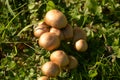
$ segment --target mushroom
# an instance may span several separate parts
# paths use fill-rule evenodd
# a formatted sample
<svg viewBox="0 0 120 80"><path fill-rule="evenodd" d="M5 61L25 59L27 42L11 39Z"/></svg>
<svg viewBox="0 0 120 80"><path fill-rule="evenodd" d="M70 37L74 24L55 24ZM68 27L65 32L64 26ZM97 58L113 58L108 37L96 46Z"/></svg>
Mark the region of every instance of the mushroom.
<svg viewBox="0 0 120 80"><path fill-rule="evenodd" d="M39 46L40 46L47 50L51 50L49 51L56 49L60 46L60 40L58 36L53 33L47 32L45 33L43 33L39 39L38 44L39 42Z"/></svg>
<svg viewBox="0 0 120 80"><path fill-rule="evenodd" d="M88 46L87 42L83 39L81 39L75 42L75 49L80 52L85 52L87 50Z"/></svg>
<svg viewBox="0 0 120 80"><path fill-rule="evenodd" d="M50 61L48 62L46 62L46 63L42 65L41 69L43 74L49 77L55 77L59 75L60 71L60 70L59 66L54 63Z"/></svg>
<svg viewBox="0 0 120 80"><path fill-rule="evenodd" d="M63 67L69 64L69 59L66 53L62 50L57 50L53 52L52 53L50 56L50 60L55 63L61 67Z"/></svg>
<svg viewBox="0 0 120 80"><path fill-rule="evenodd" d="M49 77L45 76L40 76L42 77L38 77L37 80L49 80Z"/></svg>
<svg viewBox="0 0 120 80"><path fill-rule="evenodd" d="M64 40L64 36L61 30L53 27L51 29L50 27L50 32L53 33L54 33L61 39L59 40Z"/></svg>
<svg viewBox="0 0 120 80"><path fill-rule="evenodd" d="M78 27L74 27L73 32L73 43L80 39L88 40L87 39L87 37L86 32Z"/></svg>
<svg viewBox="0 0 120 80"><path fill-rule="evenodd" d="M48 32L49 32L49 27L46 23L42 22L39 22L41 23L37 23L39 24L35 27L33 33L34 31L34 36L36 37L40 37L43 33Z"/></svg>
<svg viewBox="0 0 120 80"><path fill-rule="evenodd" d="M72 29L71 25L67 24L67 25L63 30L62 28L62 32L63 34L65 39L63 40L69 40L73 38L73 27Z"/></svg>
<svg viewBox="0 0 120 80"><path fill-rule="evenodd" d="M78 61L74 56L70 55L68 56L69 60L69 63L66 68L69 69L75 69L78 65Z"/></svg>
<svg viewBox="0 0 120 80"><path fill-rule="evenodd" d="M54 9L49 11L48 11L45 16L44 20L46 24L52 27L58 28L59 29L63 28L67 25L67 21L66 17L61 11Z"/></svg>

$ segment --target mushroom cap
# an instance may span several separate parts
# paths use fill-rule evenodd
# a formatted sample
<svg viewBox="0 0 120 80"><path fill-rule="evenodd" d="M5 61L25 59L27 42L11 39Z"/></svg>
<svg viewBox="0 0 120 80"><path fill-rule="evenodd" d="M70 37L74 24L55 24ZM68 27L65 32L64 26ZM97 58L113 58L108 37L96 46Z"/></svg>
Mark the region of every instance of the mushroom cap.
<svg viewBox="0 0 120 80"><path fill-rule="evenodd" d="M87 42L83 39L81 39L75 42L75 49L80 52L85 52L87 50L88 46Z"/></svg>
<svg viewBox="0 0 120 80"><path fill-rule="evenodd" d="M58 36L53 33L47 32L45 33L43 33L39 39L39 46L40 46L46 49L47 50L53 50L59 47L60 45L60 40Z"/></svg>
<svg viewBox="0 0 120 80"><path fill-rule="evenodd" d="M69 64L69 59L67 55L64 51L60 50L57 50L53 52L50 56L50 60L55 63L61 67L63 67Z"/></svg>
<svg viewBox="0 0 120 80"><path fill-rule="evenodd" d="M43 64L41 69L43 74L50 77L54 77L58 75L59 75L60 71L60 70L59 66L54 63L50 61L48 62L47 62L44 64Z"/></svg>
<svg viewBox="0 0 120 80"><path fill-rule="evenodd" d="M67 65L67 69L73 69L77 67L78 65L78 60L73 56L69 55L68 58L69 56L69 64Z"/></svg>
<svg viewBox="0 0 120 80"><path fill-rule="evenodd" d="M49 77L45 76L40 76L42 77L38 77L37 80L49 80Z"/></svg>
<svg viewBox="0 0 120 80"><path fill-rule="evenodd" d="M39 22L41 23L37 23L39 24L35 27L33 33L34 31L34 36L36 37L40 37L43 33L48 32L49 32L49 26L43 22Z"/></svg>
<svg viewBox="0 0 120 80"><path fill-rule="evenodd" d="M61 30L53 27L51 29L50 27L50 32L53 33L54 33L61 39L59 40L64 40L64 36Z"/></svg>
<svg viewBox="0 0 120 80"><path fill-rule="evenodd" d="M62 28L62 32L64 36L65 41L66 40L69 40L73 38L73 29L71 25L67 24L67 25L63 30Z"/></svg>
<svg viewBox="0 0 120 80"><path fill-rule="evenodd" d="M74 27L73 32L73 43L80 39L82 39L87 40L87 36L85 31L81 29L79 28L81 27Z"/></svg>
<svg viewBox="0 0 120 80"><path fill-rule="evenodd" d="M59 29L64 28L67 24L67 20L64 14L60 11L58 10L55 9L48 11L45 16L44 20L46 24L52 27L58 28Z"/></svg>

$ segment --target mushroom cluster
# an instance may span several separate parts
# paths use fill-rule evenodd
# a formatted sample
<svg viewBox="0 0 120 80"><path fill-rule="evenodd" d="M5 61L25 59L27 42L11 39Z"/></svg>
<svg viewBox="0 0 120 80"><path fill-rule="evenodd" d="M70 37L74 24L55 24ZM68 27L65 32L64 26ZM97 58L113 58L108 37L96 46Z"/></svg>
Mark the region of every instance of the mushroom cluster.
<svg viewBox="0 0 120 80"><path fill-rule="evenodd" d="M44 75L44 79L42 79L43 77L39 79L38 80L50 80L47 78L52 77L54 77L58 75L59 75L61 68L72 69L76 68L78 64L78 63L77 59L73 56L72 55L68 55L62 50L56 50L60 47L61 41L68 41L72 43L71 46L75 45L74 46L75 50L79 52L84 52L86 51L88 47L87 40L86 32L79 27L75 27L73 28L68 22L66 16L60 11L55 9L51 9L53 10L48 11L45 16L43 22L37 23L39 24L35 27L33 33L34 31L34 35L37 39L38 37L38 42L39 46L49 51L53 51L51 55L50 56L50 61L45 63L45 65L44 63L41 69Z"/></svg>
<svg viewBox="0 0 120 80"><path fill-rule="evenodd" d="M41 66L41 70L44 75L45 76L38 77L38 80L48 80L51 78L49 77L54 77L58 76L62 69L67 70L75 69L78 65L78 61L75 57L71 55L67 55L63 50L56 50L52 52L50 56L50 61L49 61L45 63Z"/></svg>

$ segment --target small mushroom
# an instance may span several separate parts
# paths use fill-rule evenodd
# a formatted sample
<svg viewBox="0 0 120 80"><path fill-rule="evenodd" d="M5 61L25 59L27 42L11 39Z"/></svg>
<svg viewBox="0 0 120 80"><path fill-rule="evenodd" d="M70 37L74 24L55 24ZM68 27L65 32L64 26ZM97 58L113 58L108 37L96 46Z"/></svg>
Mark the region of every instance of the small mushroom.
<svg viewBox="0 0 120 80"><path fill-rule="evenodd" d="M67 25L63 30L62 28L62 32L64 36L64 40L69 40L73 38L73 29L68 23Z"/></svg>
<svg viewBox="0 0 120 80"><path fill-rule="evenodd" d="M57 50L53 52L52 53L50 56L50 60L55 63L61 67L63 67L69 64L69 59L66 53L62 50Z"/></svg>
<svg viewBox="0 0 120 80"><path fill-rule="evenodd" d="M53 33L47 32L45 33L43 33L39 39L38 44L39 42L39 46L40 46L47 50L51 50L49 51L56 49L60 46L60 40L58 36Z"/></svg>
<svg viewBox="0 0 120 80"><path fill-rule="evenodd" d="M85 52L87 50L88 46L87 42L83 39L81 39L75 42L75 49L80 52Z"/></svg>
<svg viewBox="0 0 120 80"><path fill-rule="evenodd" d="M81 27L74 27L73 32L73 42L74 44L77 40L82 39L87 40L87 36L85 31L81 29L79 28Z"/></svg>
<svg viewBox="0 0 120 80"><path fill-rule="evenodd" d="M41 23L37 23L39 24L35 27L33 32L35 37L40 37L43 33L48 32L49 32L49 26L43 22L39 22Z"/></svg>
<svg viewBox="0 0 120 80"><path fill-rule="evenodd" d="M46 63L42 65L41 69L43 74L49 77L55 77L59 75L60 71L60 70L59 66L54 63L50 61L48 62L46 62Z"/></svg>
<svg viewBox="0 0 120 80"><path fill-rule="evenodd" d="M69 60L69 63L66 68L69 69L75 69L78 65L78 61L74 56L70 55L68 56Z"/></svg>

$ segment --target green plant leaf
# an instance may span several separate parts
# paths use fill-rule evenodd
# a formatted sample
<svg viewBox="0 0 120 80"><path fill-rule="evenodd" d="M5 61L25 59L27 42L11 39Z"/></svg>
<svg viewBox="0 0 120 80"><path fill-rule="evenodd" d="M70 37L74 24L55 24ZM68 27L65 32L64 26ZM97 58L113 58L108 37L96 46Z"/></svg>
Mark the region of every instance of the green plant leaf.
<svg viewBox="0 0 120 80"><path fill-rule="evenodd" d="M112 45L116 46L119 45L119 40L120 42L119 38L115 39L114 40L114 41Z"/></svg>
<svg viewBox="0 0 120 80"><path fill-rule="evenodd" d="M89 73L89 77L93 78L98 75L98 74L97 70L89 70L88 75Z"/></svg>
<svg viewBox="0 0 120 80"><path fill-rule="evenodd" d="M48 11L55 8L56 7L53 1L48 1L46 9L46 11Z"/></svg>
<svg viewBox="0 0 120 80"><path fill-rule="evenodd" d="M102 11L102 10L101 6L98 6L97 1L98 0L86 0L85 7L85 11L87 9L91 12L95 14L101 13Z"/></svg>
<svg viewBox="0 0 120 80"><path fill-rule="evenodd" d="M32 3L28 5L28 7L31 11L35 6L35 5L36 4Z"/></svg>
<svg viewBox="0 0 120 80"><path fill-rule="evenodd" d="M112 46L112 48L114 52L114 53L118 59L119 57L120 59L120 50L119 46Z"/></svg>
<svg viewBox="0 0 120 80"><path fill-rule="evenodd" d="M12 62L9 62L7 66L7 70L9 70L14 69L14 68L16 65L15 61L10 61Z"/></svg>
<svg viewBox="0 0 120 80"><path fill-rule="evenodd" d="M5 68L8 61L8 59L7 58L3 58L2 60L1 58L1 64L0 69Z"/></svg>

